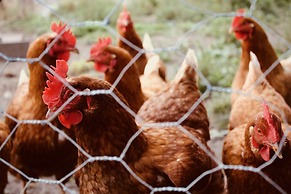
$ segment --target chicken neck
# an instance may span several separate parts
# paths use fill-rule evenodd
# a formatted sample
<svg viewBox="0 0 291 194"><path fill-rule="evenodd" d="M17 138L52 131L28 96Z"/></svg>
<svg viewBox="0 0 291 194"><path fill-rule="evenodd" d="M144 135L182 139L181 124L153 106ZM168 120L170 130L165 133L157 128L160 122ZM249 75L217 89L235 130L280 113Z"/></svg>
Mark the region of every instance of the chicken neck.
<svg viewBox="0 0 291 194"><path fill-rule="evenodd" d="M121 92L129 104L130 108L136 113L144 102L145 101L145 97L141 89L141 84L139 79L139 75L135 65L133 63L127 70L122 77L117 86L118 91ZM115 66L113 71L107 71L105 74L105 80L112 84L114 84L114 83L119 76L122 71L131 60L131 58L129 54L124 50L117 47L110 46L108 51L116 55L117 64Z"/></svg>
<svg viewBox="0 0 291 194"><path fill-rule="evenodd" d="M269 69L272 65L278 58L273 48L267 38L267 37L263 38L263 37L259 39L258 37L254 35L255 36L250 39L246 40L242 42L241 66L240 68L243 69L248 70L250 59L250 52L252 51L257 57L261 66L262 73ZM279 62L267 76L268 80L275 75L279 74L284 70Z"/></svg>

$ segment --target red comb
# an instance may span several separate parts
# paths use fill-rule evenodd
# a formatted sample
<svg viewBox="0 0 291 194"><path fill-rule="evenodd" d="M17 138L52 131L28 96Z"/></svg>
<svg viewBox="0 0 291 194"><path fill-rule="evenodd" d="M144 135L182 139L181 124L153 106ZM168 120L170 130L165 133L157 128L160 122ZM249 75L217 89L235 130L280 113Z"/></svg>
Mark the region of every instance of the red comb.
<svg viewBox="0 0 291 194"><path fill-rule="evenodd" d="M91 56L92 55L96 52L98 52L104 48L106 46L110 45L112 41L113 40L109 37L105 38L99 38L96 44L93 45L90 51Z"/></svg>
<svg viewBox="0 0 291 194"><path fill-rule="evenodd" d="M47 86L43 92L43 100L46 105L48 105L48 108L51 109L58 103L60 96L62 90L63 84L58 78L47 72L46 73L48 79L46 83L48 87ZM65 60L56 60L56 67L51 66L53 67L52 68L56 74L58 74L60 77L65 79L68 71L68 66Z"/></svg>
<svg viewBox="0 0 291 194"><path fill-rule="evenodd" d="M241 18L243 18L242 14L246 13L245 12L245 10L243 9L238 9L236 13L238 14L233 18L232 24L235 25L236 25Z"/></svg>
<svg viewBox="0 0 291 194"><path fill-rule="evenodd" d="M68 41L71 46L75 46L76 42L76 38L72 33L70 28L67 28L67 29L62 35L63 38ZM51 25L51 30L56 33L58 34L63 32L63 30L68 26L65 24L62 25L62 24L60 21L59 24L58 24L54 22Z"/></svg>

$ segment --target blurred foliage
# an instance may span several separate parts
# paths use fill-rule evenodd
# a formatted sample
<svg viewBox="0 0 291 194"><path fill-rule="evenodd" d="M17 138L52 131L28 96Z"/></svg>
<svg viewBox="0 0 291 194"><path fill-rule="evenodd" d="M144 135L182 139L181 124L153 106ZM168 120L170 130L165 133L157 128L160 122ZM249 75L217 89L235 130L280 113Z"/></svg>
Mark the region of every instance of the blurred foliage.
<svg viewBox="0 0 291 194"><path fill-rule="evenodd" d="M223 130L228 129L228 122L231 108L230 101L230 94L226 93L212 92L211 94L211 98L206 100L205 100L204 104L206 108L208 113L208 117L210 121L210 128L220 129Z"/></svg>
<svg viewBox="0 0 291 194"><path fill-rule="evenodd" d="M83 21L87 20L94 21L100 21L104 19L112 8L114 7L116 1L112 0L100 1L101 0L96 1L92 0L90 1L86 0L78 1L64 0L59 3L59 4L57 11L67 18L73 18L74 20Z"/></svg>

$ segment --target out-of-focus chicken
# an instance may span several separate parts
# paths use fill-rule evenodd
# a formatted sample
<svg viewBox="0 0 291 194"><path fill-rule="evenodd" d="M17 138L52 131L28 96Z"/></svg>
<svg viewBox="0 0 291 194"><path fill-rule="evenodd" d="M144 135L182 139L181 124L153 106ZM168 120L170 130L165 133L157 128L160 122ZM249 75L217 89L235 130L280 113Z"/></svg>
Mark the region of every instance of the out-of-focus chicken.
<svg viewBox="0 0 291 194"><path fill-rule="evenodd" d="M145 51L146 49L146 54L148 61L146 65L144 70L144 74L140 76L140 78L141 86L142 90L147 97L150 98L155 95L160 91L167 87L166 76L166 67L164 63L161 59L160 56L153 52L154 50L151 40L148 34L146 34L145 33L143 43Z"/></svg>
<svg viewBox="0 0 291 194"><path fill-rule="evenodd" d="M166 66L165 64L159 56L154 51L154 47L152 43L152 41L149 35L149 34L146 33L144 36L143 41L143 46L146 51L146 56L148 61L149 60L153 57L158 57L159 60L157 60L156 64L157 65L150 68L152 69L154 67L158 69L159 76L165 81L166 81ZM145 68L146 70L146 67Z"/></svg>
<svg viewBox="0 0 291 194"><path fill-rule="evenodd" d="M250 18L238 15L233 19L231 29L234 33L237 39L241 41L242 47L242 51L239 68L236 74L232 84L232 88L236 90L240 90L244 83L247 75L250 58L250 52L253 52L257 57L260 63L262 72L267 71L272 65L274 63L276 64L272 70L268 73L266 77L269 83L273 86L275 90L281 94L289 106L291 106L291 71L285 71L281 64L278 60L278 58L271 44L270 43L266 34L262 27L256 22ZM237 93L232 93L232 104L237 97ZM243 10L239 10L238 13L243 14Z"/></svg>
<svg viewBox="0 0 291 194"><path fill-rule="evenodd" d="M42 35L30 44L27 53L27 59L35 59L40 57L40 61L36 61L28 64L30 74L29 83L25 82L19 86L11 103L7 108L5 121L11 132L16 126L16 122L10 118L13 117L20 122L24 120L44 120L47 111L47 107L42 100L42 92L46 85L47 78L45 74L47 70L43 67L55 66L56 59L69 60L71 50L77 52L75 47L76 39L69 28L65 25L52 23L51 27L52 33ZM55 175L58 180L63 177L73 170L77 162L77 149L65 138L47 125L40 124L37 122L20 123L16 131L13 135L13 147L11 153L11 164L22 172L31 177L37 178L40 176L48 176ZM56 119L50 122L61 129L63 129L71 138L75 138L72 131L67 131ZM22 180L24 184L28 180L12 169L12 173ZM49 47L47 54L43 52Z"/></svg>
<svg viewBox="0 0 291 194"><path fill-rule="evenodd" d="M209 128L209 122L206 109L205 108L202 101L200 101L200 92L198 88L198 76L195 70L198 66L197 60L195 54L193 50L189 50L177 74L173 80L169 84L165 89L145 102L137 114L145 121L160 122L174 122L178 121L183 126L188 126L195 129L201 133L206 141L210 139ZM192 109L195 107L194 111Z"/></svg>
<svg viewBox="0 0 291 194"><path fill-rule="evenodd" d="M1 160L5 160L6 162L10 162L11 143L11 140L9 140L6 142L5 142L9 134L9 130L6 124L2 122L0 122L0 156ZM0 194L4 194L4 190L7 184L8 180L7 178L8 166L1 161L0 162Z"/></svg>
<svg viewBox="0 0 291 194"><path fill-rule="evenodd" d="M121 94L123 95L128 103L130 108L136 113L144 102L146 98L142 91L138 72L135 65L130 63L132 60L132 58L126 50L122 48L115 46L111 45L111 38L110 37L102 39L99 39L97 43L93 45L91 49L91 53L89 61L93 61L95 69L100 72L105 72L105 80L112 84L117 84L116 87Z"/></svg>
<svg viewBox="0 0 291 194"><path fill-rule="evenodd" d="M141 50L143 49L143 45L141 39L136 31L132 20L130 14L127 10L125 4L122 11L119 15L116 26L118 32L120 36L117 41L117 45L122 48L123 48L128 51L132 58L137 57L135 56L139 54L139 52L142 53L136 60L135 64L138 71L139 75L142 75L144 73L144 69L146 65L147 61L147 59L145 53Z"/></svg>
<svg viewBox="0 0 291 194"><path fill-rule="evenodd" d="M204 172L213 168L212 161L210 157L205 153L197 143L190 138L177 127L153 128L149 128L139 131L133 116L122 107L111 94L105 93L94 95L75 95L73 91L67 87L54 76L50 75L48 85L43 94L43 99L51 111L57 110L70 98L74 95L76 96L63 108L58 117L65 126L70 127L75 130L76 138L77 143L91 156L111 156L120 157L137 176L148 185L152 187L186 187L199 176ZM123 164L117 161L92 161L83 166L77 176L80 189L80 193L108 193L112 194L135 193L150 193L150 188L136 179L125 167ZM84 92L100 90L108 90L112 87L108 82L101 80L85 76L80 76L67 79L67 83L74 87L77 91ZM221 171L217 171L201 177L196 184L189 186L190 193L217 193L222 189L219 181L216 176ZM57 67L56 71L61 77L65 78L67 67L66 61L57 61ZM184 128L190 131L207 151L208 148L205 140L197 130L186 127ZM78 161L79 166L88 159L80 150ZM123 96L115 89L112 91L123 103L127 104ZM172 189L172 193L181 193ZM128 142L132 143L127 147Z"/></svg>
<svg viewBox="0 0 291 194"><path fill-rule="evenodd" d="M291 56L287 58L282 60L281 63L285 70L291 72Z"/></svg>
<svg viewBox="0 0 291 194"><path fill-rule="evenodd" d="M249 64L249 70L247 75L246 80L242 88L242 93L237 99L232 106L230 114L229 125L229 131L236 127L240 126L240 125L248 122L256 113L260 111L261 103L263 100L273 105L271 108L274 112L282 118L285 116L288 123L291 123L291 110L281 95L270 85L263 75L262 71L261 71L259 62L255 55L256 54L251 53L251 61ZM279 114L281 110L284 115Z"/></svg>
<svg viewBox="0 0 291 194"><path fill-rule="evenodd" d="M283 134L281 120L274 112L270 111L268 106L264 103L264 111L257 113L246 123L235 128L227 134L223 147L222 159L224 164L229 165L239 165L237 169L231 168L226 169L226 173L228 182L228 189L229 193L251 193L258 194L262 193L266 194L285 193L281 190L277 190L276 185L287 193L291 193L290 181L291 177L291 152L290 145L291 135L290 130L284 133L288 134L286 140ZM250 167L259 168L257 172L252 172ZM263 167L265 162L271 162L271 163ZM241 165L246 166L246 170L242 169ZM269 161L274 158L275 156L275 161ZM271 182L268 181L269 178Z"/></svg>
<svg viewBox="0 0 291 194"><path fill-rule="evenodd" d="M160 58L157 54L156 56L153 56L149 59L144 71L144 74L140 76L140 78L141 88L144 94L147 98L150 98L157 94L161 91L166 88L168 84L160 75Z"/></svg>

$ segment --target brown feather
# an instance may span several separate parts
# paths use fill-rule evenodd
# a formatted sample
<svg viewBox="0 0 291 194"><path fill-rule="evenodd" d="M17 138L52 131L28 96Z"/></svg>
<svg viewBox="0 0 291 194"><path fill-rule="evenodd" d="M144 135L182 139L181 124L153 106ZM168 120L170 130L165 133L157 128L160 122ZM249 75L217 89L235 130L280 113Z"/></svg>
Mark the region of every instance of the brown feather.
<svg viewBox="0 0 291 194"><path fill-rule="evenodd" d="M39 176L48 176L55 175L58 180L63 177L73 170L77 161L77 148L67 140L60 136L60 134L52 129L48 125L36 124L20 124L13 136L13 147L11 153L11 164L30 177L39 178ZM47 78L45 73L46 69L38 62L28 64L30 72L30 78L29 83L23 83L17 90L16 94L7 109L7 113L20 121L25 120L45 120L46 118L47 107L42 100L42 93L46 85ZM56 34L44 34L30 44L27 54L28 59L38 58L46 48L48 40L53 38ZM55 66L56 62L56 57L53 57L48 54L45 54L40 61L45 65L50 66ZM60 124L58 120L53 120L52 123L60 129L67 133L70 137L74 139L74 135L72 131L69 131ZM6 116L5 120L11 132L16 125L16 123ZM28 181L15 171L11 169L12 173L24 181Z"/></svg>
<svg viewBox="0 0 291 194"><path fill-rule="evenodd" d="M4 190L8 181L7 173L8 171L8 166L2 162L0 162L0 194L4 194ZM11 144L11 140L8 140L5 145L4 144L2 148L0 151L0 158L4 160L9 163L10 161ZM0 122L0 147L8 137L9 133L9 130L6 124L2 122Z"/></svg>
<svg viewBox="0 0 291 194"><path fill-rule="evenodd" d="M262 72L264 72L270 68L273 63L278 60L278 58L272 46L269 41L267 36L263 28L256 22L250 18L244 18L245 22L253 24L252 35L247 39L242 41L242 51L240 64L239 69L236 74L232 84L232 88L237 90L241 89L245 81L248 70L248 66L250 61L250 52L252 51L257 57L261 67ZM266 77L271 86L279 93L281 94L289 106L291 106L291 85L289 84L291 81L291 73L287 71L286 72L279 61L275 67ZM232 104L238 96L234 93L232 95Z"/></svg>
<svg viewBox="0 0 291 194"><path fill-rule="evenodd" d="M159 128L147 128L140 132L132 141L123 158L121 158L140 179L153 187L164 187L171 186L186 187L199 176L204 172L213 168L217 165L202 149L202 148L177 127L164 127ZM81 111L83 115L83 120L78 124L74 126L77 142L86 152L92 156L114 156L119 157L123 152L131 138L140 130L135 123L134 117L130 114L109 94L91 95L90 109L87 105L87 97L83 96L72 103L77 106L71 107L72 111L77 110ZM117 161L94 161L88 163L80 169L77 174L78 182L80 189L80 193L88 193L92 192L103 193L149 193L151 190L142 184L126 169L124 165ZM206 175L200 180L190 189L191 193L219 193L223 188L223 184L213 184L214 180L222 180L222 175L220 170L210 175ZM93 90L103 89L108 90L112 86L105 81L83 76L68 79L69 84L80 91L88 89ZM203 136L195 130L188 127L185 127L206 149L210 151ZM78 165L85 163L88 158L79 151ZM113 92L123 103L127 104L123 96L114 88ZM181 193L179 192L160 192L163 193ZM67 99L61 99L62 102Z"/></svg>
<svg viewBox="0 0 291 194"><path fill-rule="evenodd" d="M230 114L229 125L229 130L239 126L249 121L251 117L262 110L261 104L263 100L267 102L272 104L271 109L278 115L282 118L286 118L287 122L291 124L291 109L286 103L282 96L271 86L265 78L261 79L262 74L263 74L261 70L257 60L255 58L249 65L249 70L244 84L242 90L245 94L238 96L232 107ZM285 114L281 116L281 110ZM261 78L260 82L256 82Z"/></svg>

